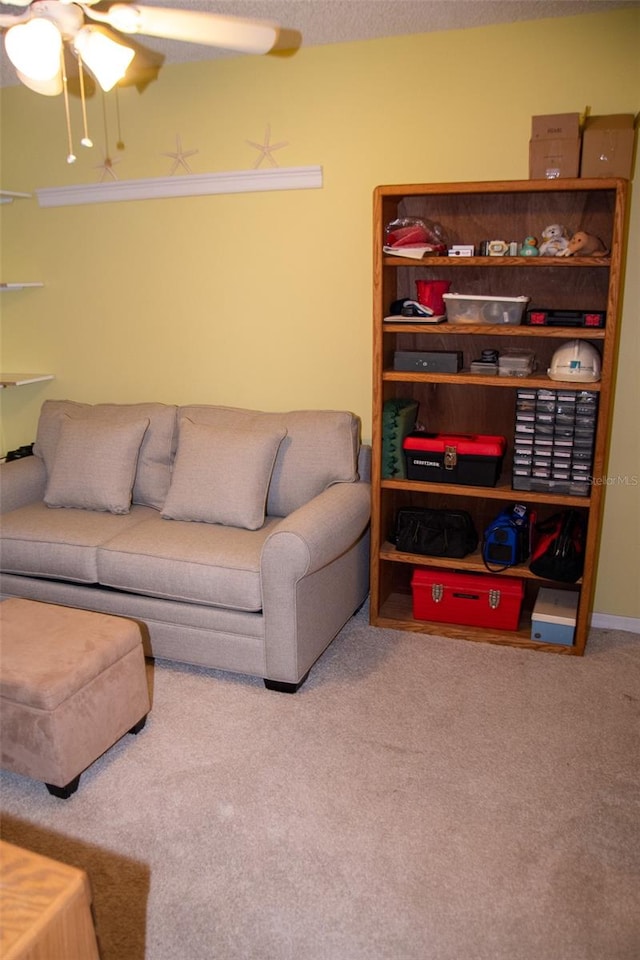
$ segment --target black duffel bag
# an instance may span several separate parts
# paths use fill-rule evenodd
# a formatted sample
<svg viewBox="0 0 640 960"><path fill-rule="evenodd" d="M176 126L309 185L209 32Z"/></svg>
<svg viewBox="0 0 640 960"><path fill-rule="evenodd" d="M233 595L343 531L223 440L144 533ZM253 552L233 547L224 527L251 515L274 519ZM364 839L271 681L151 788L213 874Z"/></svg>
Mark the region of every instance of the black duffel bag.
<svg viewBox="0 0 640 960"><path fill-rule="evenodd" d="M404 508L399 510L396 519L395 542L396 549L403 552L446 558L462 558L476 549L480 540L469 512L427 508Z"/></svg>

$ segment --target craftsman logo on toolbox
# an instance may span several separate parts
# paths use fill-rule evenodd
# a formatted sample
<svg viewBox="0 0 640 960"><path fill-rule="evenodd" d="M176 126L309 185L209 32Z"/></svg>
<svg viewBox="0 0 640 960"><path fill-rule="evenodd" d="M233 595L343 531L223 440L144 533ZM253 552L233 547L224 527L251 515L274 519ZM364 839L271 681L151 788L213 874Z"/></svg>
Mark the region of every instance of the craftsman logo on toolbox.
<svg viewBox="0 0 640 960"><path fill-rule="evenodd" d="M414 431L404 438L403 445L406 461L407 479L440 483L454 483L481 486L495 486L498 480L507 441L503 436L455 434L431 434L424 431Z"/></svg>

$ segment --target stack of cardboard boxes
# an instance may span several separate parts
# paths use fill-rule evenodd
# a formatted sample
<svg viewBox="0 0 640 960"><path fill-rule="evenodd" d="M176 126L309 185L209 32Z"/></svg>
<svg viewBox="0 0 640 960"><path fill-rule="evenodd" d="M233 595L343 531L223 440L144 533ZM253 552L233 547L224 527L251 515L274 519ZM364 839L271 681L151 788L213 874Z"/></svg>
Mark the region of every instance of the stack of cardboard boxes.
<svg viewBox="0 0 640 960"><path fill-rule="evenodd" d="M636 122L633 114L622 114L607 116L587 116L581 128L579 113L538 116L532 117L532 129L529 147L529 179L584 178L632 178Z"/></svg>

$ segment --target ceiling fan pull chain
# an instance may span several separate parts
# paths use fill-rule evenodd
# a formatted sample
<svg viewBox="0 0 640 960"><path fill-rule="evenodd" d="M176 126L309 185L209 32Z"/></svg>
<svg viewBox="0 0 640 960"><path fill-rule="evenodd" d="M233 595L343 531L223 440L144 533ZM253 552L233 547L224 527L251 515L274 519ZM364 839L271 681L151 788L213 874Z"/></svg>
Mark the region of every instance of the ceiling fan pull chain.
<svg viewBox="0 0 640 960"><path fill-rule="evenodd" d="M116 148L121 151L125 149L125 144L122 137L119 97L118 85L115 86L115 95L116 111L117 123L118 139L116 144Z"/></svg>
<svg viewBox="0 0 640 960"><path fill-rule="evenodd" d="M106 156L109 156L109 134L107 117L106 104L106 97L104 91L102 91L102 106L103 118L104 138L105 142L104 151Z"/></svg>
<svg viewBox="0 0 640 960"><path fill-rule="evenodd" d="M71 164L76 161L76 157L73 151L70 116L67 75L64 54L64 50L61 51L61 68L63 88L63 93L65 109L68 148L67 163Z"/></svg>
<svg viewBox="0 0 640 960"><path fill-rule="evenodd" d="M83 136L81 140L81 145L88 147L93 147L93 142L89 136L88 129L84 80L84 70L82 57L78 53L78 61L81 103L83 122Z"/></svg>

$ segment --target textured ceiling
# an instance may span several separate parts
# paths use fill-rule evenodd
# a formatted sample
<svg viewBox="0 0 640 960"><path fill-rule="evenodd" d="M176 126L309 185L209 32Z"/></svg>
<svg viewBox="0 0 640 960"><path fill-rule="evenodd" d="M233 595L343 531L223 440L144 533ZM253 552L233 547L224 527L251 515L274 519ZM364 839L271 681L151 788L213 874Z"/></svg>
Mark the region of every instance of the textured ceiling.
<svg viewBox="0 0 640 960"><path fill-rule="evenodd" d="M380 37L470 28L484 25L599 12L622 7L640 7L640 0L142 0L149 5L222 13L274 21L285 27L298 30L303 36L303 46L371 39ZM232 55L207 46L147 38L140 35L137 39L149 48L164 53L167 64ZM0 57L0 86L12 85L18 82L2 46ZM0 4L0 13L20 12L20 8Z"/></svg>

